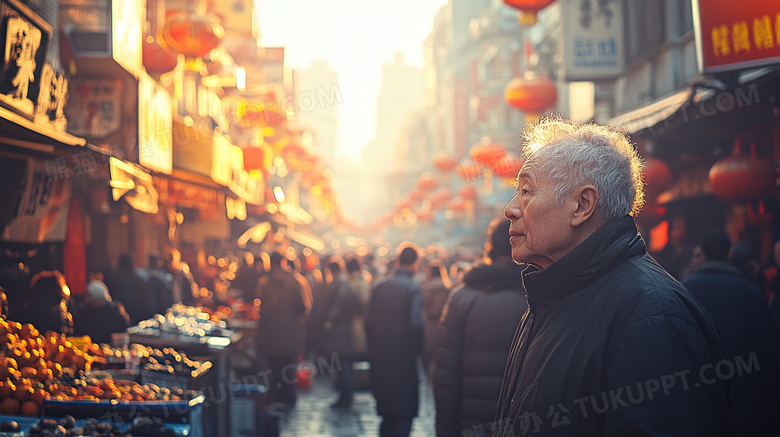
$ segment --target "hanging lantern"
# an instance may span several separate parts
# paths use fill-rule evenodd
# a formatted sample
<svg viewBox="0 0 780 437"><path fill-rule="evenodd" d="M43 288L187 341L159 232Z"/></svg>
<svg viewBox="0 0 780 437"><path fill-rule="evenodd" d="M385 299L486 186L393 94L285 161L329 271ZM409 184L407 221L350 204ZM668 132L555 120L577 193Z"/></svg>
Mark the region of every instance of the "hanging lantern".
<svg viewBox="0 0 780 437"><path fill-rule="evenodd" d="M441 187L441 188L432 193L430 199L432 208L437 208L443 205L453 197L452 192L445 187Z"/></svg>
<svg viewBox="0 0 780 437"><path fill-rule="evenodd" d="M415 215L419 221L428 222L432 221L433 217L432 211L429 209L421 209L423 210L418 210Z"/></svg>
<svg viewBox="0 0 780 437"><path fill-rule="evenodd" d="M425 192L422 190L418 188L411 191L408 198L412 203L417 203L421 201L425 198Z"/></svg>
<svg viewBox="0 0 780 437"><path fill-rule="evenodd" d="M461 198L455 198L450 201L447 205L447 209L453 211L457 212L465 210L466 206L464 200Z"/></svg>
<svg viewBox="0 0 780 437"><path fill-rule="evenodd" d="M538 18L537 16L538 12L550 5L555 0L504 0L505 4L521 11L518 20L518 21L521 26L532 26L538 22Z"/></svg>
<svg viewBox="0 0 780 437"><path fill-rule="evenodd" d="M751 156L736 154L726 157L716 162L709 171L709 178L711 187L714 194L726 202L735 202L746 203L772 196L776 189L776 173L770 160L763 158L756 158L754 148ZM737 145L734 153L740 153Z"/></svg>
<svg viewBox="0 0 780 437"><path fill-rule="evenodd" d="M473 158L475 162L487 167L491 167L507 153L506 149L501 144L494 142L488 137L484 137L480 142L471 147L469 154Z"/></svg>
<svg viewBox="0 0 780 437"><path fill-rule="evenodd" d="M532 118L537 117L547 110L555 106L557 99L557 89L554 82L548 76L529 76L527 77L517 77L513 79L507 84L504 92L505 100L512 106L526 113L526 118Z"/></svg>
<svg viewBox="0 0 780 437"><path fill-rule="evenodd" d="M671 171L665 162L651 157L648 157L645 161L645 168L643 172L643 176L645 184L645 194L648 199L653 199L665 191L671 186L673 177Z"/></svg>
<svg viewBox="0 0 780 437"><path fill-rule="evenodd" d="M451 171L456 167L458 163L456 159L446 154L442 154L437 156L434 160L434 165L439 171L443 173L447 173Z"/></svg>
<svg viewBox="0 0 780 437"><path fill-rule="evenodd" d="M420 190L425 191L430 191L438 185L438 182L434 176L429 173L423 173L417 180L417 186Z"/></svg>
<svg viewBox="0 0 780 437"><path fill-rule="evenodd" d="M159 44L155 38L151 36L147 36L142 47L142 61L145 68L150 74L159 75L171 71L177 66L178 60L177 56Z"/></svg>
<svg viewBox="0 0 780 437"><path fill-rule="evenodd" d="M256 147L250 147L243 149L243 154L244 170L260 170L264 169L264 153L262 148Z"/></svg>
<svg viewBox="0 0 780 437"><path fill-rule="evenodd" d="M403 210L411 208L411 203L408 199L404 199L395 204L394 211L397 213L401 213Z"/></svg>
<svg viewBox="0 0 780 437"><path fill-rule="evenodd" d="M466 200L472 201L476 199L478 195L477 191L472 184L467 184L462 187L459 191L460 197Z"/></svg>
<svg viewBox="0 0 780 437"><path fill-rule="evenodd" d="M224 29L210 16L198 13L192 7L185 10L172 12L166 19L162 32L163 41L174 51L182 54L188 58L200 58L205 56L212 50L218 47L224 34Z"/></svg>
<svg viewBox="0 0 780 437"><path fill-rule="evenodd" d="M459 163L455 170L458 175L459 176L466 181L472 181L480 177L481 177L483 169L481 165L479 165L471 159L462 159Z"/></svg>
<svg viewBox="0 0 780 437"><path fill-rule="evenodd" d="M514 180L522 167L525 160L510 152L494 163L492 170L494 174L504 179Z"/></svg>

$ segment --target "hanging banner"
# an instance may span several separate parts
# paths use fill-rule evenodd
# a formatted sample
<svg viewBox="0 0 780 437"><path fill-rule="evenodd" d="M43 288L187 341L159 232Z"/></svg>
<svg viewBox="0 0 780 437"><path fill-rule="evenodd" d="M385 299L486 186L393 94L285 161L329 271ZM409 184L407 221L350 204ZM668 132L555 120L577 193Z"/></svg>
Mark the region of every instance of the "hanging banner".
<svg viewBox="0 0 780 437"><path fill-rule="evenodd" d="M68 217L68 210L71 191L70 180L65 176L57 176L56 172L47 171L43 161L31 159L28 162L24 189L20 193L14 206L14 218L5 229L1 238L5 241L28 243L61 242L65 241Z"/></svg>
<svg viewBox="0 0 780 437"><path fill-rule="evenodd" d="M611 79L621 76L625 67L624 53L623 14L623 2L612 0L603 1L587 0L559 0L562 17L562 36L563 58L565 62L565 77L567 81L589 81Z"/></svg>
<svg viewBox="0 0 780 437"><path fill-rule="evenodd" d="M749 0L737 3L724 0L709 0L705 1L693 0L693 15L698 59L700 72L709 73L749 68L780 63L780 4L776 1Z"/></svg>

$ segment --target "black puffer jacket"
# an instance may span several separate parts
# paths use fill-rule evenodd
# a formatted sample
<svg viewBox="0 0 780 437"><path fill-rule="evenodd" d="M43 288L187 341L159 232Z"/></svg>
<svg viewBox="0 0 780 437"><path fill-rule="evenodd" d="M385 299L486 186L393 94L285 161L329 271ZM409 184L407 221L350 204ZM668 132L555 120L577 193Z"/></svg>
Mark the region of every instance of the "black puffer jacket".
<svg viewBox="0 0 780 437"><path fill-rule="evenodd" d="M529 308L514 339L502 388L494 435L638 437L653 436L717 437L729 435L728 369L752 367L719 362L726 358L722 340L711 318L693 296L650 257L631 217L626 216L610 222L546 269L523 274Z"/></svg>
<svg viewBox="0 0 780 437"><path fill-rule="evenodd" d="M438 436L461 436L464 429L471 428L478 424L488 424L494 418L506 360L517 325L528 307L522 286L522 268L508 259L488 265L479 265L466 272L463 286L453 292L443 312L437 331L437 345L435 357L434 390L436 405L436 431Z"/></svg>

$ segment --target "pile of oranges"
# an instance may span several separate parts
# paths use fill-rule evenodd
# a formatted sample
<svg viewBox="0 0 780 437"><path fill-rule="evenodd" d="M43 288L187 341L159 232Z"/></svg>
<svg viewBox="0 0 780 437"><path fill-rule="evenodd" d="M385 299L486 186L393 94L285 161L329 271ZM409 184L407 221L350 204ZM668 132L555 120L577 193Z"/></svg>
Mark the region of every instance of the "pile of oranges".
<svg viewBox="0 0 780 437"><path fill-rule="evenodd" d="M102 400L141 401L154 400L158 396L153 388L142 386L133 381L115 381L110 378L86 381L75 376L91 369L93 363L106 363L106 355L99 345L89 342L76 347L67 337L51 332L41 335L33 325L0 319L0 414L21 414L29 416L41 415L43 401L47 399L66 400L85 400L98 401Z"/></svg>

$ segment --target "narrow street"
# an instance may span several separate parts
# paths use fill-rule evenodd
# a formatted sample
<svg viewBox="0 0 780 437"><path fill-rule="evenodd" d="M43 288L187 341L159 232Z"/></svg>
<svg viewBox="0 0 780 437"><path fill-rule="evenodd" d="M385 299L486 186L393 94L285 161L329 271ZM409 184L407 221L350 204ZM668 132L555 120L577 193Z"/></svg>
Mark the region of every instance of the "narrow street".
<svg viewBox="0 0 780 437"><path fill-rule="evenodd" d="M333 402L336 396L331 380L327 377L321 377L312 381L311 389L299 391L296 407L282 416L280 437L349 437L378 436L381 419L376 413L374 398L368 390L356 391L353 405L350 410L331 409L329 405ZM413 424L412 437L428 437L434 435L435 412L432 392L424 380L420 389L420 405L419 414Z"/></svg>

